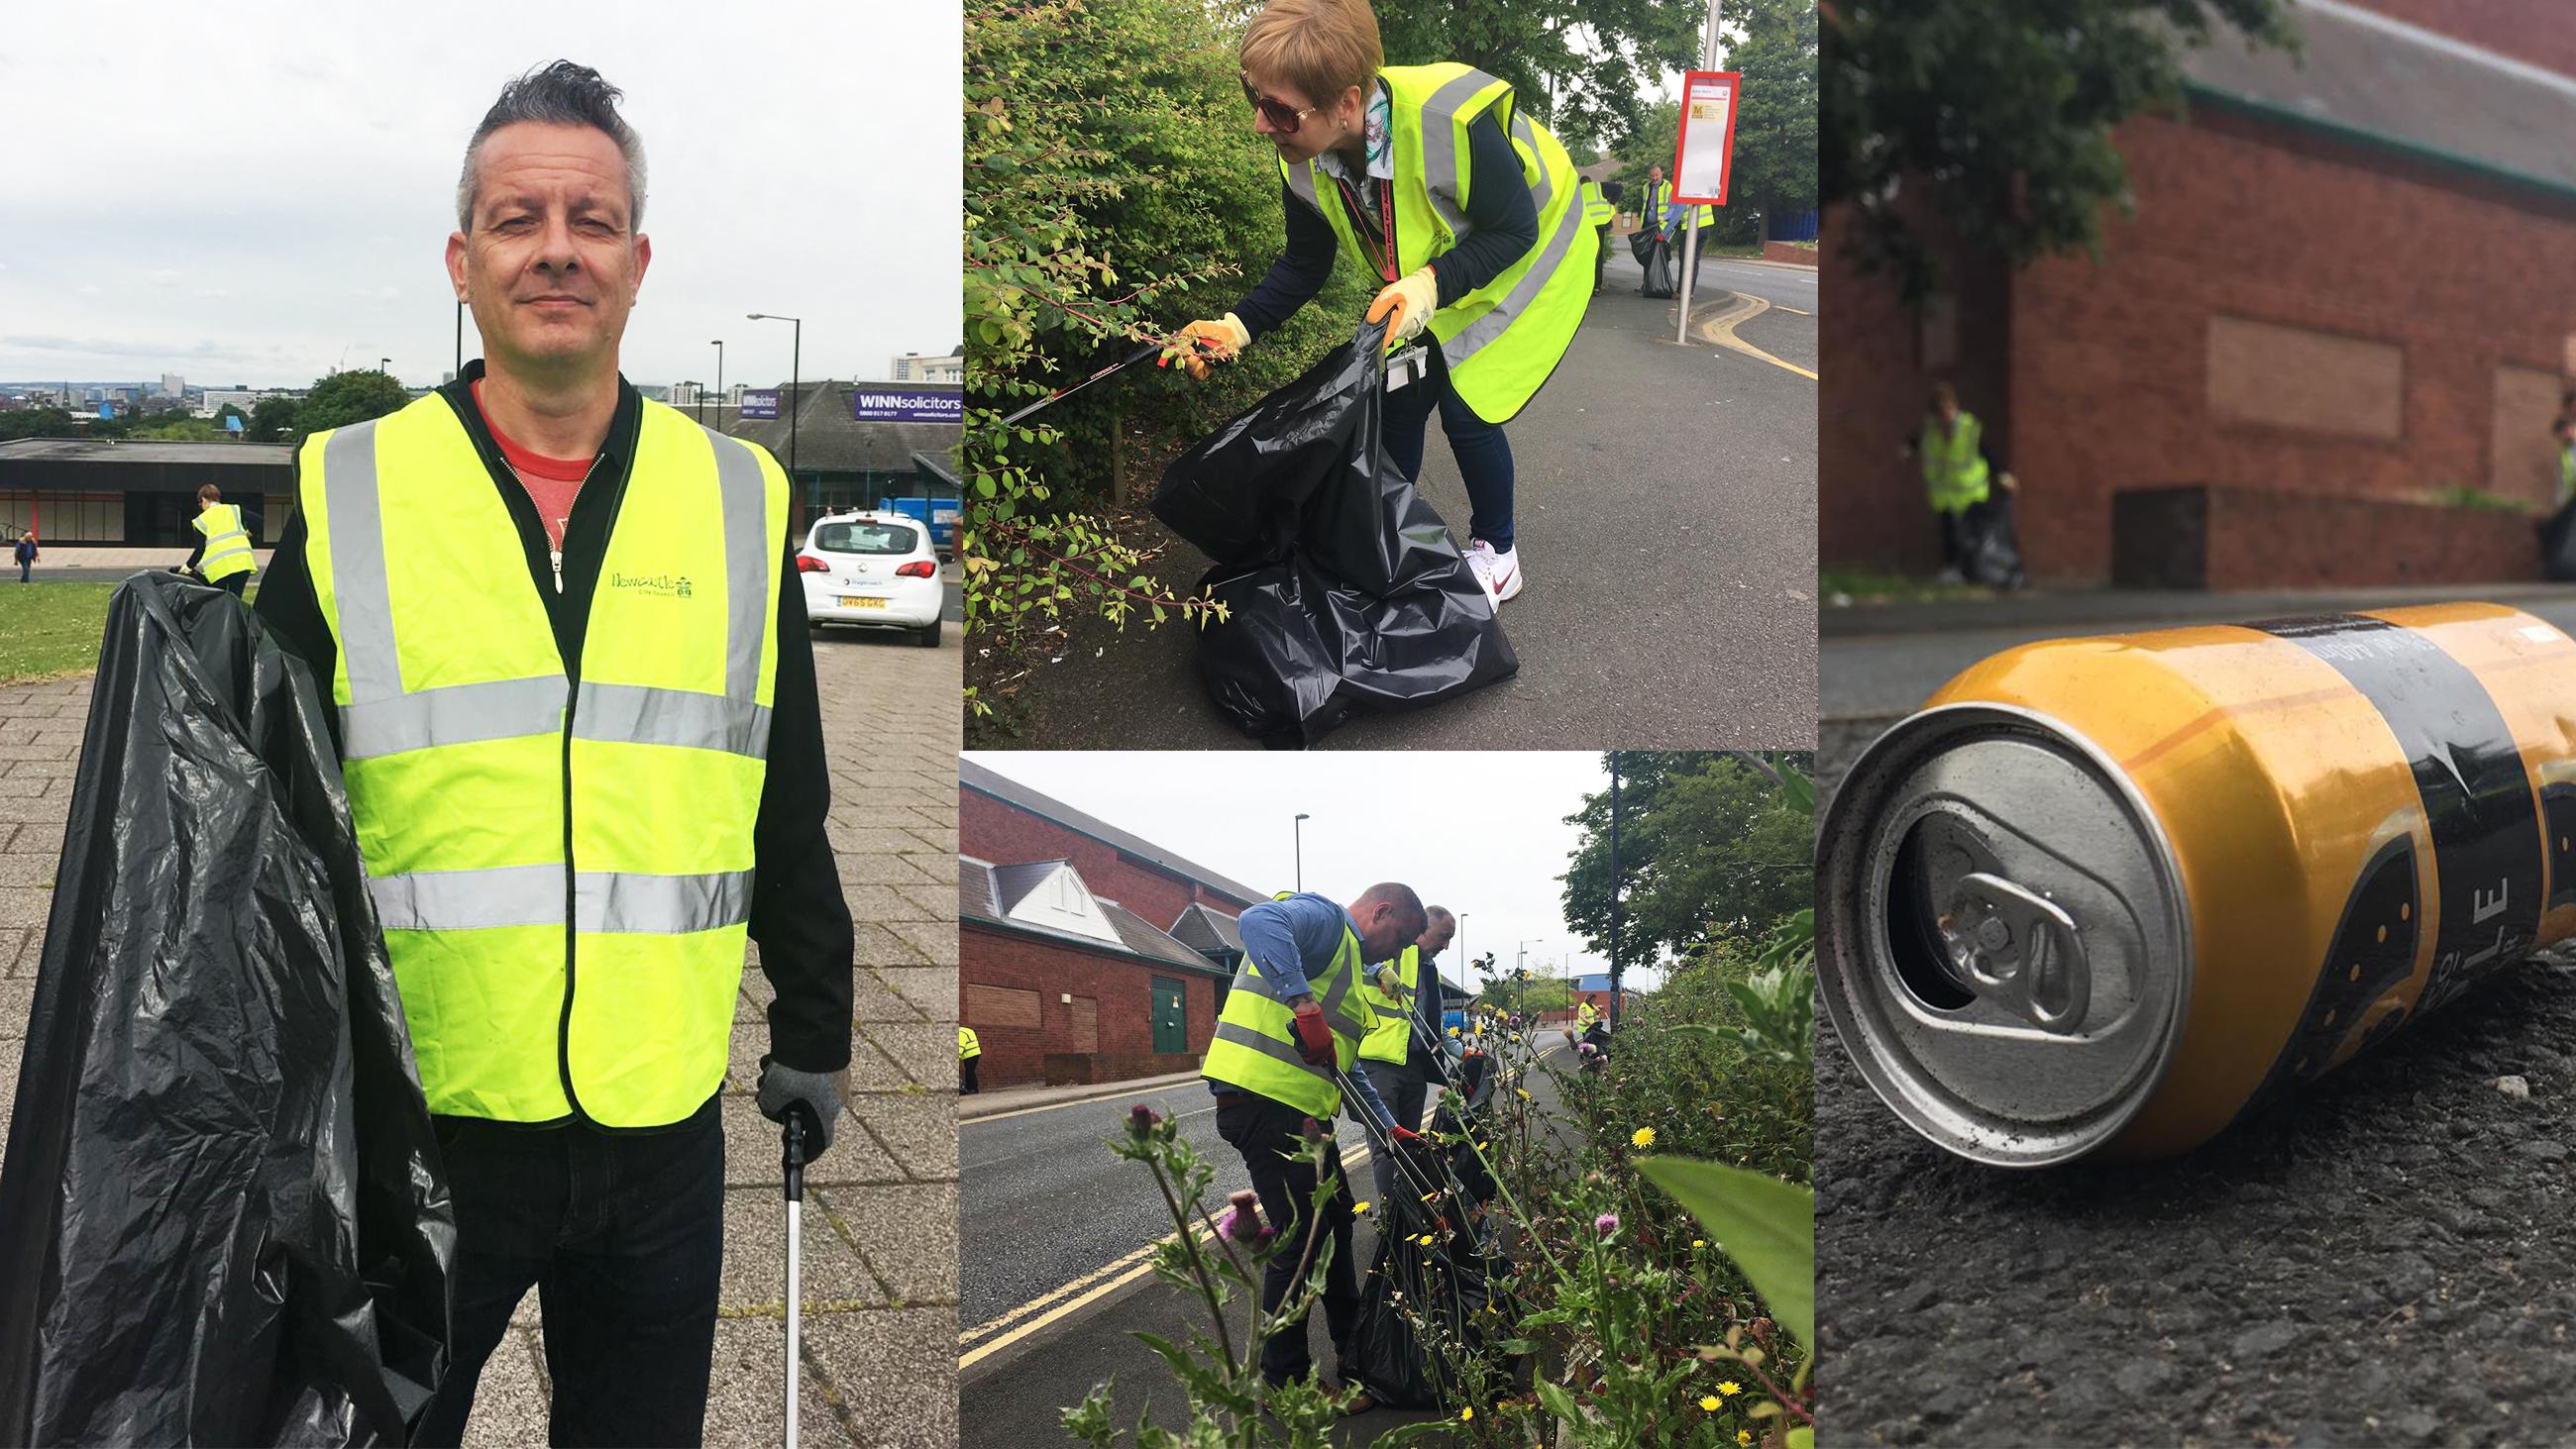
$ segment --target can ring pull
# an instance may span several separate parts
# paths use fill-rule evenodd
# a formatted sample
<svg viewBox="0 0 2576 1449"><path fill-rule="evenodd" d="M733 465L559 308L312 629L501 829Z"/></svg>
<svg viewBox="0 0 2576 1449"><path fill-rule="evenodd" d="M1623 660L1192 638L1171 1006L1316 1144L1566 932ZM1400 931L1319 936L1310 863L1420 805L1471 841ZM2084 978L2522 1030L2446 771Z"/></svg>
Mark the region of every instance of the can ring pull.
<svg viewBox="0 0 2576 1449"><path fill-rule="evenodd" d="M2090 969L2076 924L2063 908L2007 880L1979 871L1961 877L1938 924L1962 982L1979 996L2048 1031L2066 1036L2080 1029L2090 1003Z"/></svg>

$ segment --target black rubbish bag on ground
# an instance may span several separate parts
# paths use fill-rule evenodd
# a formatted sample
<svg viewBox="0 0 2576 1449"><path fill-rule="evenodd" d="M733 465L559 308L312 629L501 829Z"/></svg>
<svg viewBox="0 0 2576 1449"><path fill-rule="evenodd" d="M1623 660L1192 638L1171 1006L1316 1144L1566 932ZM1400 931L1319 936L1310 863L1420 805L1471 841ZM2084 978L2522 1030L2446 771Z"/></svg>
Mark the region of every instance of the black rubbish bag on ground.
<svg viewBox="0 0 2576 1449"><path fill-rule="evenodd" d="M447 1365L447 1285L455 1239L447 1187L313 680L228 592L149 572L129 579L112 599L42 955L0 1183L0 1443L351 1445L403 1442Z"/></svg>
<svg viewBox="0 0 2576 1449"><path fill-rule="evenodd" d="M1678 285L1672 245L1660 237L1653 241L1640 260L1644 275L1640 294L1649 299L1670 299L1678 295Z"/></svg>
<svg viewBox="0 0 2576 1449"><path fill-rule="evenodd" d="M1988 499L1967 509L1962 519L1967 545L1962 573L1969 582L1991 587L2017 590L2025 587L2027 581L2015 522L2013 493L1998 487L1992 490Z"/></svg>
<svg viewBox="0 0 2576 1449"><path fill-rule="evenodd" d="M1462 1396L1445 1356L1485 1353L1485 1325L1496 1320L1483 1314L1492 1295L1487 1260L1472 1223L1454 1221L1445 1204L1389 1203L1374 1262L1363 1283L1357 1321L1340 1363L1344 1382L1361 1386L1382 1406L1406 1409L1443 1409ZM1437 1348L1425 1346L1413 1320L1418 1317L1434 1325Z"/></svg>
<svg viewBox="0 0 2576 1449"><path fill-rule="evenodd" d="M1275 746L1309 746L1354 715L1420 708L1513 676L1519 665L1490 604L1439 517L1395 465L1382 446L1383 327L1372 326L1305 374L1222 425L1168 468L1150 503L1159 518L1216 562L1200 583L1228 612L1198 630L1200 674L1217 708L1243 733Z"/></svg>
<svg viewBox="0 0 2576 1449"><path fill-rule="evenodd" d="M2541 552L2544 577L2553 582L2576 582L2576 499L2561 506L2540 525Z"/></svg>

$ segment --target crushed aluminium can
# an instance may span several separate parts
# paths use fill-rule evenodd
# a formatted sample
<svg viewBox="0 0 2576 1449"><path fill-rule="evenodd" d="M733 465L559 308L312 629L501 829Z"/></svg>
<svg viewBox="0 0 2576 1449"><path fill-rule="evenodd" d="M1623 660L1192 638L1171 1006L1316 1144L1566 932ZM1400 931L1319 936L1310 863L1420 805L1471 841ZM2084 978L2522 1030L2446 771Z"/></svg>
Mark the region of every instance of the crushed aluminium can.
<svg viewBox="0 0 2576 1449"><path fill-rule="evenodd" d="M1862 753L1828 811L1817 842L1818 966L1822 1003L1866 1080L1900 1118L1943 1148L1980 1162L2032 1168L2090 1156L2151 1158L2199 1145L2268 1097L2322 1074L2494 971L2576 931L2576 643L2541 619L2490 604L2452 604L2331 617L2039 643L1975 664Z"/></svg>

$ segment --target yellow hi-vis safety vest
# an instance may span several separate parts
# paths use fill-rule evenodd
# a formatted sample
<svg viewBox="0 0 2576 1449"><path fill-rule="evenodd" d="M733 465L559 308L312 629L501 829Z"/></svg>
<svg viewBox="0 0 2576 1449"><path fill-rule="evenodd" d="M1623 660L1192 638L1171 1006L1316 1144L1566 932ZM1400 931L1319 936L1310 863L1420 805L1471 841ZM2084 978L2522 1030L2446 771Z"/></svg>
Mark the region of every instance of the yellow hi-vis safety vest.
<svg viewBox="0 0 2576 1449"><path fill-rule="evenodd" d="M1641 185L1646 197L1646 203L1640 213L1641 224L1661 229L1666 214L1673 202L1674 183L1668 181ZM1713 227L1715 219L1714 206L1704 203L1694 207L1692 215L1683 220L1696 219L1702 228Z"/></svg>
<svg viewBox="0 0 2576 1449"><path fill-rule="evenodd" d="M1490 112L1511 140L1538 214L1537 244L1484 286L1437 310L1428 322L1457 394L1480 419L1500 424L1516 415L1559 364L1589 303L1599 238L1588 224L1574 163L1553 135L1517 112L1509 83L1462 64L1380 69L1391 99L1397 275L1410 275L1453 248L1465 228L1471 172L1469 126ZM1329 222L1343 255L1364 260L1369 254L1355 234L1335 181L1314 160L1292 166L1280 162L1289 191Z"/></svg>
<svg viewBox="0 0 2576 1449"><path fill-rule="evenodd" d="M1926 417L1919 445L1924 479L1931 506L1937 512L1959 512L1987 500L1989 493L1989 469L1980 449L1982 426L1976 417L1961 409L1954 428L1945 436L1936 415Z"/></svg>
<svg viewBox="0 0 2576 1449"><path fill-rule="evenodd" d="M1236 973L1202 1064L1203 1077L1287 1104L1323 1123L1341 1109L1340 1091L1332 1073L1303 1059L1292 1022L1294 1011L1259 973L1248 952ZM1373 1023L1369 1008L1360 995L1361 947L1346 922L1338 950L1324 974L1309 977L1309 987L1334 1034L1337 1070L1347 1072L1355 1065L1360 1041Z"/></svg>
<svg viewBox="0 0 2576 1449"><path fill-rule="evenodd" d="M198 574L210 584L254 569L254 551L238 506L216 502L207 506L192 520L192 525L206 540L198 565Z"/></svg>
<svg viewBox="0 0 2576 1449"><path fill-rule="evenodd" d="M1578 1026L1587 1029L1598 1017L1598 1013L1588 999L1580 1003L1576 1014Z"/></svg>
<svg viewBox="0 0 2576 1449"><path fill-rule="evenodd" d="M1596 181L1587 179L1580 184L1585 211L1584 224L1596 228L1610 223L1615 217L1615 210L1602 191L1600 184Z"/></svg>
<svg viewBox="0 0 2576 1449"><path fill-rule="evenodd" d="M744 956L777 651L778 562L790 507L785 474L763 449L701 428L670 407L644 402L631 466L589 610L579 681L569 680L514 523L464 425L445 397L433 394L391 415L308 438L298 458L309 571L339 654L329 686L342 726L346 791L431 1111L511 1122L548 1122L576 1115L619 1129L668 1125L696 1112L721 1086Z"/></svg>
<svg viewBox="0 0 2576 1449"><path fill-rule="evenodd" d="M1407 1060L1419 981L1419 946L1409 945L1402 950L1395 965L1401 995L1391 995L1377 987L1374 976L1364 976L1360 989L1361 996L1372 1012L1374 1020L1359 1049L1360 1058L1400 1064Z"/></svg>
<svg viewBox="0 0 2576 1449"><path fill-rule="evenodd" d="M981 1051L978 1035L974 1030L961 1025L958 1029L958 1054L961 1061L973 1058L980 1055Z"/></svg>

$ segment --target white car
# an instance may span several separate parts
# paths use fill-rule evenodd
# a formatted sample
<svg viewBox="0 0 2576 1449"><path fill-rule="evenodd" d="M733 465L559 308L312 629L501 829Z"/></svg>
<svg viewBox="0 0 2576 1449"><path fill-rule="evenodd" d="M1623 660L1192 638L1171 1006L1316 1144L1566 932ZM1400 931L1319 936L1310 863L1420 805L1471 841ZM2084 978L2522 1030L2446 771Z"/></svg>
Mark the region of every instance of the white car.
<svg viewBox="0 0 2576 1449"><path fill-rule="evenodd" d="M828 515L816 521L796 559L810 621L815 624L841 624L908 631L915 643L934 648L940 643L944 590L928 530L912 518L899 513L859 512Z"/></svg>

